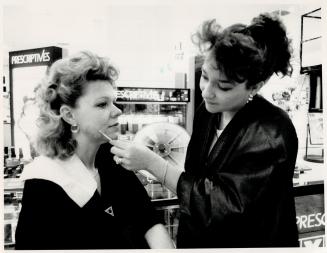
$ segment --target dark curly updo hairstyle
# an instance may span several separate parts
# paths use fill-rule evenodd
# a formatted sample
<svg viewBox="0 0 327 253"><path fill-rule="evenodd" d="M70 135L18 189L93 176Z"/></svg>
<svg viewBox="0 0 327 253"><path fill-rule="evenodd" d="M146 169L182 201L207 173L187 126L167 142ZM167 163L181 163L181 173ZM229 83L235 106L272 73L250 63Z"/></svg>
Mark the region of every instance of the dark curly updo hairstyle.
<svg viewBox="0 0 327 253"><path fill-rule="evenodd" d="M262 14L254 18L249 26L241 24L235 24L224 29L214 20L205 21L199 30L192 38L194 43L199 47L202 52L209 51L215 58L217 64L217 68L223 72L230 79L237 82L242 82L247 80L247 88L251 87L261 81L266 81L275 73L283 76L292 74L292 67L290 63L292 52L290 39L287 36L285 27L281 21L277 16L273 16L269 14Z"/></svg>
<svg viewBox="0 0 327 253"><path fill-rule="evenodd" d="M71 127L68 123L63 120L60 114L60 108L63 104L74 108L79 97L83 95L84 90L90 81L101 80L105 80L114 86L115 81L118 77L118 71L110 62L107 58L100 57L93 53L87 51L83 51L69 57L56 61L50 68L46 76L36 90L36 102L40 113L37 122L39 128L36 138L36 148L39 153L51 157L56 157L63 159L70 157L74 152L77 145L76 141L72 138Z"/></svg>

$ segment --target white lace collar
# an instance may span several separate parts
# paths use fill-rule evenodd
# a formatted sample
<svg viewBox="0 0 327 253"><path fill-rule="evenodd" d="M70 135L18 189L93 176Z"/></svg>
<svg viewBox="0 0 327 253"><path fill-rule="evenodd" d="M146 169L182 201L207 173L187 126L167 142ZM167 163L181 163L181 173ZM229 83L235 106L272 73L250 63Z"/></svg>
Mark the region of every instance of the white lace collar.
<svg viewBox="0 0 327 253"><path fill-rule="evenodd" d="M44 156L40 156L34 159L34 161L25 167L22 174L20 178L24 181L28 179L44 179L53 182L62 187L62 188L73 201L81 207L82 207L90 200L97 188L97 182L89 171L82 162L77 155L74 155L66 160L54 159Z"/></svg>

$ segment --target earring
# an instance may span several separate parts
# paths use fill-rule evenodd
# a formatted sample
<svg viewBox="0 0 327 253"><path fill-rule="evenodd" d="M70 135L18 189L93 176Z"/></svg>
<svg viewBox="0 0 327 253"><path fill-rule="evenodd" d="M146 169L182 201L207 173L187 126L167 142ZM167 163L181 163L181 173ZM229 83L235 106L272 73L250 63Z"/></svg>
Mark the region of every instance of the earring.
<svg viewBox="0 0 327 253"><path fill-rule="evenodd" d="M248 103L252 101L254 96L251 94L250 94L246 103Z"/></svg>
<svg viewBox="0 0 327 253"><path fill-rule="evenodd" d="M75 125L71 125L71 132L73 133L77 133L79 130L79 128L77 124Z"/></svg>

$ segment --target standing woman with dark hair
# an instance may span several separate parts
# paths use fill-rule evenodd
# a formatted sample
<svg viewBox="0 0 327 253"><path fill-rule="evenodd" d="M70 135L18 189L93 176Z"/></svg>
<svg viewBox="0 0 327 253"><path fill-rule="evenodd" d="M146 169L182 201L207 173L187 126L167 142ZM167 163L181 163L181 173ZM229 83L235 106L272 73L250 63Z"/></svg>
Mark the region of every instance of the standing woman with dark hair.
<svg viewBox="0 0 327 253"><path fill-rule="evenodd" d="M37 90L36 101L39 111L37 136L35 141L37 150L40 155L30 164L25 167L21 177L25 182L22 201L22 206L16 231L16 249L32 250L39 249L47 250L62 249L115 249L138 248L174 248L166 230L158 218L145 189L133 172L127 171L114 162L107 139L100 133L101 131L113 139L117 138L118 125L118 117L122 113L115 105L115 81L118 76L118 72L108 59L96 55L90 52L81 52L66 58L62 59L54 63L49 70L48 74Z"/></svg>
<svg viewBox="0 0 327 253"><path fill-rule="evenodd" d="M197 110L194 121L193 131L188 148L185 164L185 172L180 172L145 147L120 141L113 141L112 153L116 155L114 159L130 170L145 169L154 175L169 188L177 193L180 203L180 216L176 247L185 248L226 247L298 247L298 237L292 181L298 149L298 141L294 127L286 112L268 102L257 93L273 74L290 75L292 71L290 63L291 54L290 43L283 25L280 20L267 14L263 14L253 19L250 25L235 24L223 30L214 20L204 23L201 30L195 36L195 41L205 53L200 86L204 101Z"/></svg>

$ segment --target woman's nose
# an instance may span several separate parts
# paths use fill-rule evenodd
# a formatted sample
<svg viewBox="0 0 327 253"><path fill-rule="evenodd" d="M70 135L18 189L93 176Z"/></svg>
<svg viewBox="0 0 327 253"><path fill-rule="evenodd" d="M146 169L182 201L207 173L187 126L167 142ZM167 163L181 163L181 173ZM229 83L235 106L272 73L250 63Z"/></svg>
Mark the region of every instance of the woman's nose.
<svg viewBox="0 0 327 253"><path fill-rule="evenodd" d="M214 96L214 92L212 88L212 85L208 83L204 85L201 88L202 93L201 93L203 98L213 98Z"/></svg>
<svg viewBox="0 0 327 253"><path fill-rule="evenodd" d="M111 112L111 116L113 117L117 117L121 115L122 113L122 111L115 105L113 105L113 110Z"/></svg>

